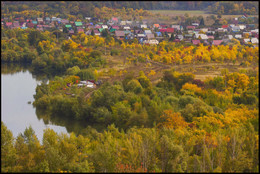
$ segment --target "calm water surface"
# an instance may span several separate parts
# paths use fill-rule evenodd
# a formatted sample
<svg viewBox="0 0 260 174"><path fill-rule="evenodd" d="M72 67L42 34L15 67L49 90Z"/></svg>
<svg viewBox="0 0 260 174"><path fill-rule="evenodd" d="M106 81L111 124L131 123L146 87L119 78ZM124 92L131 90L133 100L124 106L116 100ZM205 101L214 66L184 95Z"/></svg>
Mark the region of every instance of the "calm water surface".
<svg viewBox="0 0 260 174"><path fill-rule="evenodd" d="M52 124L49 120L49 124L45 124L42 119L38 119L36 115L36 111L32 104L34 100L33 96L36 92L35 91L37 84L41 84L41 81L37 80L28 70L18 72L14 73L7 73L3 74L1 70L1 119L7 127L8 129L12 131L14 137L18 137L19 133L23 133L25 129L31 125L41 143L42 140L44 129L49 128L53 129L56 133L67 133L67 129L63 126L59 126ZM27 104L30 100L31 104Z"/></svg>

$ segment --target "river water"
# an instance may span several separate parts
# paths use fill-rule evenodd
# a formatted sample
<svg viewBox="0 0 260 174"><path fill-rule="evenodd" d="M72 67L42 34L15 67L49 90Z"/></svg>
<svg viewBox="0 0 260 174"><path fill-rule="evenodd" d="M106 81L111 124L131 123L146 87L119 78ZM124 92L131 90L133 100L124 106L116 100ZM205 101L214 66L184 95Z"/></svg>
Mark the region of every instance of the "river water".
<svg viewBox="0 0 260 174"><path fill-rule="evenodd" d="M66 133L68 132L65 126L61 126L53 124L49 121L44 123L43 119L37 117L36 113L36 109L34 108L32 104L34 100L33 95L37 92L35 92L37 84L41 84L42 80L37 80L37 77L32 75L29 70L23 69L18 70L13 67L3 66L1 63L1 119L8 129L12 131L14 137L17 137L21 132L22 134L27 127L31 126L35 132L36 135L41 143L42 140L44 129L49 128L53 129L56 133L62 133L60 132ZM44 79L45 83L49 80ZM31 101L31 104L27 103ZM2 70L4 67L5 71Z"/></svg>

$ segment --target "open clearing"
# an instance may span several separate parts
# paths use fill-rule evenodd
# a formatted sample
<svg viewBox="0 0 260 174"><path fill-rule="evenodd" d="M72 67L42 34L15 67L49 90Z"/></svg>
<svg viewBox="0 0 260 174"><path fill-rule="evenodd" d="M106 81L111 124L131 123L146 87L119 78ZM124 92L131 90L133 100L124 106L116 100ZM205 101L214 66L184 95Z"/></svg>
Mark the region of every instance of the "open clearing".
<svg viewBox="0 0 260 174"><path fill-rule="evenodd" d="M158 14L158 13L162 15L171 16L180 16L185 14L186 12L190 17L195 16L200 16L200 15L204 17L210 16L213 15L217 16L217 14L209 14L204 11L191 11L185 10L187 11L183 10L147 10L150 12L154 14ZM222 15L222 18L230 18L241 17L242 15L242 14L240 15ZM258 15L248 15L249 17L254 16L254 17L258 17Z"/></svg>

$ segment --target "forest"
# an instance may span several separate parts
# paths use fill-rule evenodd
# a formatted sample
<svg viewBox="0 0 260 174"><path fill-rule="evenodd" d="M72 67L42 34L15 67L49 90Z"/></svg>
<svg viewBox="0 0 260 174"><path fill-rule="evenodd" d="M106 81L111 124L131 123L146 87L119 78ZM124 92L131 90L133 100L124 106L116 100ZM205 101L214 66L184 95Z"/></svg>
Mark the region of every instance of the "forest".
<svg viewBox="0 0 260 174"><path fill-rule="evenodd" d="M118 39L109 33L108 29L104 29L99 36L95 35L93 29L90 35L79 31L74 25L75 34L68 37L68 29L64 27L59 31L57 21L54 28L43 31L32 28L22 29L1 27L1 64L26 64L26 68L17 66L1 67L1 74L15 73L19 69L25 70L28 66L31 74L53 75L47 82L36 86L33 105L36 109L37 117L45 122L55 123L55 119L78 121L87 124L82 131L59 134L48 128L44 130L43 138L39 139L30 125L16 137L1 120L1 172L7 173L24 172L82 173L87 172L107 172L124 173L139 172L208 173L218 172L259 173L259 47L252 44L241 44L239 40L234 38L226 44L216 46L203 43L196 45L182 41L176 42L173 34L169 38L167 33L162 36L163 40L157 45L142 44L136 39ZM255 9L256 2L243 1L237 2L214 1L210 2L202 1L153 1L148 3L144 1L97 1L61 1L44 3L39 1L33 2L8 1L1 8L4 15L10 19L21 17L20 20L54 15L71 20L84 20L86 16L109 20L115 15L127 19L141 20L146 16L154 16L148 10L160 9L197 10L209 10L214 14L258 14L258 5ZM101 83L90 88L78 84L88 80ZM184 17L187 25L201 17ZM208 70L216 74L205 77ZM217 32L214 39L220 39ZM100 131L95 126L103 128Z"/></svg>
<svg viewBox="0 0 260 174"><path fill-rule="evenodd" d="M84 16L88 16L93 14L93 10L95 7L99 8L106 7L119 9L123 8L131 8L135 10L137 9L152 10L202 10L210 13L217 14L219 13L223 15L232 14L239 14L244 13L252 15L258 14L259 10L259 5L257 1L239 1L235 2L231 1L148 1L150 2L142 1L75 1L67 2L61 1L53 2L49 2L48 1L49 5L44 4L43 2L37 1L31 3L24 1L23 2L19 1L14 2L10 1L6 1L5 3L11 6L9 10L20 11L31 9L36 10L44 10L49 13L58 13L62 14L67 13L74 15L82 14ZM19 3L19 6L15 5Z"/></svg>

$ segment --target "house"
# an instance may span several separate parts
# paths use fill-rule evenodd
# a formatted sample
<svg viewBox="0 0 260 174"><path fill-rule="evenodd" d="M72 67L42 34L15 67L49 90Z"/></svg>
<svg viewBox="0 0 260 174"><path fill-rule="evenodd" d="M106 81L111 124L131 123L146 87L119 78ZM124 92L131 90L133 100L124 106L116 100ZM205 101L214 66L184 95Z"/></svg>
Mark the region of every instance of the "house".
<svg viewBox="0 0 260 174"><path fill-rule="evenodd" d="M31 22L35 25L37 25L38 22L37 21L33 21Z"/></svg>
<svg viewBox="0 0 260 174"><path fill-rule="evenodd" d="M139 28L147 28L147 25L143 24L139 26L141 27Z"/></svg>
<svg viewBox="0 0 260 174"><path fill-rule="evenodd" d="M154 24L154 28L159 28L161 26L158 24Z"/></svg>
<svg viewBox="0 0 260 174"><path fill-rule="evenodd" d="M198 31L204 32L204 33L208 32L208 28L202 28Z"/></svg>
<svg viewBox="0 0 260 174"><path fill-rule="evenodd" d="M184 36L182 35L177 35L176 39L177 37L180 41L184 39Z"/></svg>
<svg viewBox="0 0 260 174"><path fill-rule="evenodd" d="M258 44L259 42L257 38L251 38L251 43L254 44Z"/></svg>
<svg viewBox="0 0 260 174"><path fill-rule="evenodd" d="M130 30L130 27L128 26L124 26L123 29L126 30Z"/></svg>
<svg viewBox="0 0 260 174"><path fill-rule="evenodd" d="M236 37L234 38L238 39L242 39L242 35L240 34L238 34L234 36Z"/></svg>
<svg viewBox="0 0 260 174"><path fill-rule="evenodd" d="M119 26L114 26L114 25L110 28L117 30L119 29Z"/></svg>
<svg viewBox="0 0 260 174"><path fill-rule="evenodd" d="M166 28L166 32L169 33L173 33L174 32L174 28Z"/></svg>
<svg viewBox="0 0 260 174"><path fill-rule="evenodd" d="M13 27L16 28L20 27L19 21L14 21L13 23Z"/></svg>
<svg viewBox="0 0 260 174"><path fill-rule="evenodd" d="M121 20L120 25L126 25L126 21L122 21Z"/></svg>
<svg viewBox="0 0 260 174"><path fill-rule="evenodd" d="M76 21L75 24L76 27L82 26L82 22L78 21Z"/></svg>
<svg viewBox="0 0 260 174"><path fill-rule="evenodd" d="M163 33L167 32L167 29L160 29L160 32Z"/></svg>
<svg viewBox="0 0 260 174"><path fill-rule="evenodd" d="M126 21L127 26L128 25L130 25L134 22L130 21Z"/></svg>
<svg viewBox="0 0 260 174"><path fill-rule="evenodd" d="M219 45L224 41L222 40L213 40L212 45L216 45L215 46Z"/></svg>
<svg viewBox="0 0 260 174"><path fill-rule="evenodd" d="M96 86L95 81L93 80L86 80L88 81L84 81L84 84L87 86L85 87L91 88L95 88Z"/></svg>
<svg viewBox="0 0 260 174"><path fill-rule="evenodd" d="M43 19L44 18L37 18L38 23L40 24L44 24Z"/></svg>
<svg viewBox="0 0 260 174"><path fill-rule="evenodd" d="M48 24L51 20L50 17L46 17L45 20Z"/></svg>
<svg viewBox="0 0 260 174"><path fill-rule="evenodd" d="M192 22L192 26L199 26L199 23L195 23L197 22L193 23Z"/></svg>
<svg viewBox="0 0 260 174"><path fill-rule="evenodd" d="M5 26L6 24L6 27L11 27L12 26L12 22L6 22Z"/></svg>
<svg viewBox="0 0 260 174"><path fill-rule="evenodd" d="M249 40L251 39L243 39L243 40L245 44L251 41Z"/></svg>
<svg viewBox="0 0 260 174"><path fill-rule="evenodd" d="M195 45L199 45L201 43L200 40L192 40L192 43Z"/></svg>
<svg viewBox="0 0 260 174"><path fill-rule="evenodd" d="M61 22L61 23L66 24L70 23L68 22L70 21L66 19L62 19Z"/></svg>
<svg viewBox="0 0 260 174"><path fill-rule="evenodd" d="M91 17L85 17L86 20L91 20Z"/></svg>
<svg viewBox="0 0 260 174"><path fill-rule="evenodd" d="M51 21L57 21L57 18L56 17L52 17Z"/></svg>
<svg viewBox="0 0 260 174"><path fill-rule="evenodd" d="M153 44L151 45L155 44L157 45L158 43L159 45L159 41L155 39L151 40L144 40L143 43L146 44Z"/></svg>
<svg viewBox="0 0 260 174"><path fill-rule="evenodd" d="M27 23L27 27L29 28L33 28L34 26L34 24L32 23Z"/></svg>
<svg viewBox="0 0 260 174"><path fill-rule="evenodd" d="M111 20L113 21L111 22L118 23L118 18L114 17L113 16Z"/></svg>
<svg viewBox="0 0 260 174"><path fill-rule="evenodd" d="M84 29L82 28L78 28L78 33L81 32L85 33L84 32Z"/></svg>
<svg viewBox="0 0 260 174"><path fill-rule="evenodd" d="M181 30L183 28L179 25L172 25L171 27L177 30Z"/></svg>
<svg viewBox="0 0 260 174"><path fill-rule="evenodd" d="M199 38L203 40L207 40L208 38L209 37L205 34L195 34L195 36L198 40Z"/></svg>
<svg viewBox="0 0 260 174"><path fill-rule="evenodd" d="M97 36L100 36L100 32L98 30L94 30L94 34Z"/></svg>
<svg viewBox="0 0 260 174"><path fill-rule="evenodd" d="M69 30L69 35L71 35L75 34L74 30L72 29L73 30Z"/></svg>
<svg viewBox="0 0 260 174"><path fill-rule="evenodd" d="M230 40L234 37L232 35L227 35L228 39Z"/></svg>
<svg viewBox="0 0 260 174"><path fill-rule="evenodd" d="M124 33L126 35L131 34L131 31L127 30L125 30Z"/></svg>
<svg viewBox="0 0 260 174"><path fill-rule="evenodd" d="M214 40L214 36L208 36L207 35L208 39L210 39Z"/></svg>
<svg viewBox="0 0 260 174"><path fill-rule="evenodd" d="M162 35L162 33L160 32L155 32L157 36L157 37L161 37Z"/></svg>
<svg viewBox="0 0 260 174"><path fill-rule="evenodd" d="M194 30L195 28L195 26L186 26L186 29L189 30Z"/></svg>
<svg viewBox="0 0 260 174"><path fill-rule="evenodd" d="M95 25L96 30L97 29L101 28L101 26L99 25Z"/></svg>
<svg viewBox="0 0 260 174"><path fill-rule="evenodd" d="M240 31L240 27L238 26L234 26L230 29L234 32L239 32Z"/></svg>
<svg viewBox="0 0 260 174"><path fill-rule="evenodd" d="M227 29L228 27L228 25L222 25L223 30L224 29Z"/></svg>
<svg viewBox="0 0 260 174"><path fill-rule="evenodd" d="M246 25L239 25L240 30L244 30L246 27Z"/></svg>
<svg viewBox="0 0 260 174"><path fill-rule="evenodd" d="M117 39L122 39L126 36L125 35L124 31L117 31L119 30L115 31L115 35Z"/></svg>
<svg viewBox="0 0 260 174"><path fill-rule="evenodd" d="M148 34L152 34L151 30L144 30L144 34L147 35Z"/></svg>
<svg viewBox="0 0 260 174"><path fill-rule="evenodd" d="M84 33L87 35L91 35L92 30L89 30Z"/></svg>
<svg viewBox="0 0 260 174"><path fill-rule="evenodd" d="M155 38L153 33L149 33L147 34L146 35L146 36L148 40L153 39Z"/></svg>
<svg viewBox="0 0 260 174"><path fill-rule="evenodd" d="M137 38L145 38L145 34L137 34Z"/></svg>
<svg viewBox="0 0 260 174"><path fill-rule="evenodd" d="M103 30L104 29L108 29L108 26L106 25L102 25Z"/></svg>
<svg viewBox="0 0 260 174"><path fill-rule="evenodd" d="M101 33L104 29L103 28L99 28L98 31Z"/></svg>

